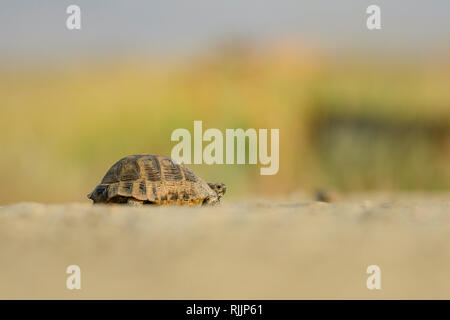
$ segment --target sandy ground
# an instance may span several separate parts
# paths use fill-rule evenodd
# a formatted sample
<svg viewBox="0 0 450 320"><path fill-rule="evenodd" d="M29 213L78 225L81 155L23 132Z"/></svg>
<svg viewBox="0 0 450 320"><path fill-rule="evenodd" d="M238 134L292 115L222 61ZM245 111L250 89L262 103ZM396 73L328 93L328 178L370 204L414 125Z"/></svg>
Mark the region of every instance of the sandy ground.
<svg viewBox="0 0 450 320"><path fill-rule="evenodd" d="M280 201L256 200L244 202L226 202L219 207L203 208L100 206L85 204L47 205L32 203L22 203L0 207L0 298L50 298L75 299L86 298L187 299L266 299L355 298L359 299L422 298L450 298L450 194L434 195L381 195L359 196L331 204L291 199ZM368 290L366 286L366 268L371 264L379 265L382 273L382 290ZM66 267L74 264L81 267L82 290L67 290L66 285Z"/></svg>

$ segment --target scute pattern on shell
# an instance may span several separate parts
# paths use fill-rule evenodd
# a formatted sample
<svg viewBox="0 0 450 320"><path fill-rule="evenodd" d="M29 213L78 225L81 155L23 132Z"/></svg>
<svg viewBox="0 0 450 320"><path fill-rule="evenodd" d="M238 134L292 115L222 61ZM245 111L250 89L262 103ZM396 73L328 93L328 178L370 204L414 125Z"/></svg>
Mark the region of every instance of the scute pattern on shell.
<svg viewBox="0 0 450 320"><path fill-rule="evenodd" d="M171 159L167 157L147 154L128 156L115 163L108 171L96 189L100 188L105 194L105 202L112 202L121 197L134 198L138 200L147 201L157 204L200 204L207 198L216 196L215 192L209 187L207 183L196 175L188 168L181 164L177 164Z"/></svg>

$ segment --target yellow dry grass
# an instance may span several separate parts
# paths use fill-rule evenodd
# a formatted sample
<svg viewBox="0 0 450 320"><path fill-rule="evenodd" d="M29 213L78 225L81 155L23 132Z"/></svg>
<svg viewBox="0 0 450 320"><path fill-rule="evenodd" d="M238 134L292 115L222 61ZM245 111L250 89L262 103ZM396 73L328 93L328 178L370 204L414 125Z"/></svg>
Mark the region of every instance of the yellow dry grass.
<svg viewBox="0 0 450 320"><path fill-rule="evenodd" d="M260 177L258 166L241 165L227 166L191 166L204 180L223 181L231 186L228 196L238 198L253 194L283 194L295 188L309 189L320 186L346 187L351 190L363 188L424 189L444 189L449 187L448 155L448 140L438 153L430 148L428 140L402 139L391 147L381 140L380 151L383 156L375 172L376 180L369 176L362 183L357 179L365 172L357 171L351 161L370 150L376 153L370 159L377 159L378 152L370 140L362 147L349 144L349 148L360 152L352 156L346 151L337 158L349 157L348 166L336 168L318 161L317 143L312 136L319 120L336 113L344 116L361 115L382 121L432 123L436 120L450 126L450 94L448 88L450 74L448 61L437 61L431 64L416 64L401 62L373 63L360 57L349 57L338 60L328 59L319 53L285 46L261 52L255 51L197 57L185 62L171 63L167 61L138 59L107 60L103 62L86 61L53 68L24 67L20 68L3 66L0 70L0 204L24 201L52 202L87 201L86 196L115 161L128 154L147 153L169 155L174 144L170 140L170 133L178 127L192 130L193 120L202 120L205 128L280 128L280 170L276 176ZM411 164L392 154L406 143L412 153L407 157L419 160ZM342 181L341 173L352 178ZM350 132L351 137L360 135Z"/></svg>

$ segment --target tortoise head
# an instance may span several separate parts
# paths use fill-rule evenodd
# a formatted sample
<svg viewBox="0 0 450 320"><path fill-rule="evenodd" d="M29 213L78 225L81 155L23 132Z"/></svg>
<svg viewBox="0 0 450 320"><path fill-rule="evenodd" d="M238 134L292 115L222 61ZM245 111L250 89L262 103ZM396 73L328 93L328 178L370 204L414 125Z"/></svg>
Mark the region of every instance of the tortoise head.
<svg viewBox="0 0 450 320"><path fill-rule="evenodd" d="M226 185L222 183L208 183L209 187L216 193L219 200L220 200L223 195L225 194L226 190Z"/></svg>
<svg viewBox="0 0 450 320"><path fill-rule="evenodd" d="M93 192L87 195L89 199L93 200L94 203L106 203L108 199L108 187L109 186L100 184L95 188Z"/></svg>

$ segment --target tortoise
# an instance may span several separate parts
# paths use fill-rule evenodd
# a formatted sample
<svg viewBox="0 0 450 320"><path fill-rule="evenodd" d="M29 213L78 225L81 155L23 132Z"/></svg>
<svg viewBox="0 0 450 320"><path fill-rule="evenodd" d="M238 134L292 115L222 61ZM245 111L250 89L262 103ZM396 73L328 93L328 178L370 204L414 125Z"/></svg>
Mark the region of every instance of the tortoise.
<svg viewBox="0 0 450 320"><path fill-rule="evenodd" d="M92 200L94 204L101 203L125 203L133 205L153 204L158 205L199 205L218 204L226 191L226 186L222 183L207 183L187 167L167 157L163 156L147 154L141 154L137 155L132 155L122 158L109 169L99 185L87 197Z"/></svg>

